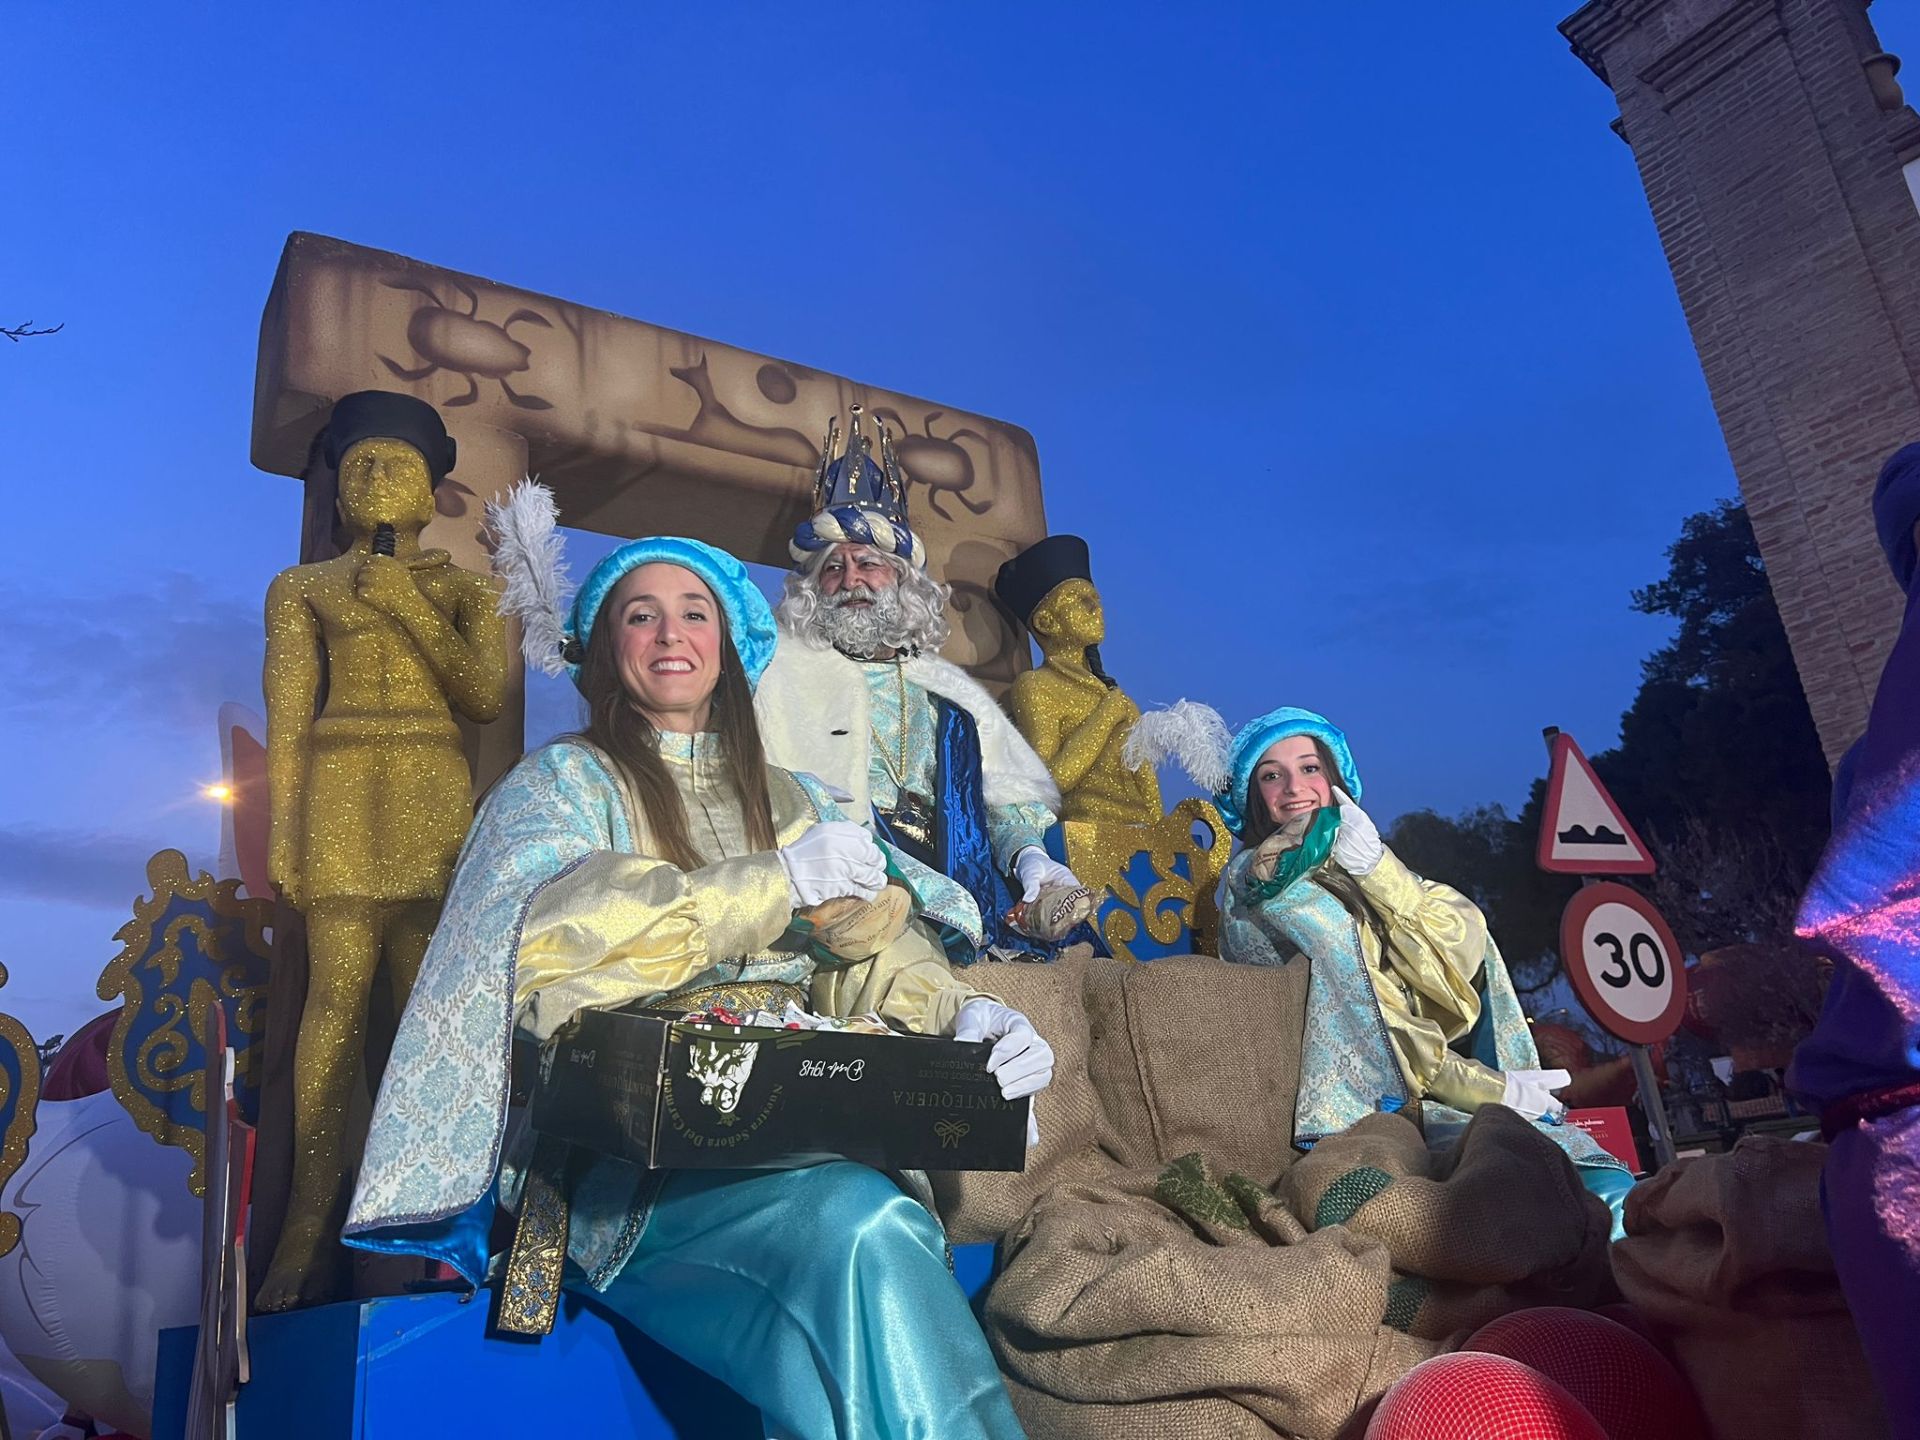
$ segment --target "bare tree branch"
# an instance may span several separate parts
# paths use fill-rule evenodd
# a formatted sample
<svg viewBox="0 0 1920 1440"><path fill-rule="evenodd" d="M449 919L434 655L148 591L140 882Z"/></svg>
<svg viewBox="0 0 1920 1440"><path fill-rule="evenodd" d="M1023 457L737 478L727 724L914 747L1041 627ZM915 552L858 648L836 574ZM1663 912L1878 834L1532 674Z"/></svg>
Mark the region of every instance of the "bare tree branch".
<svg viewBox="0 0 1920 1440"><path fill-rule="evenodd" d="M1773 833L1708 824L1700 815L1686 814L1674 835L1653 832L1650 840L1661 864L1650 885L1656 903L1674 928L1684 950L1697 955L1728 944L1785 942L1791 939L1797 899L1807 880L1803 865Z"/></svg>
<svg viewBox="0 0 1920 1440"><path fill-rule="evenodd" d="M34 328L34 323L30 320L16 327L0 327L0 335L17 344L23 338L51 335L58 333L64 329L64 322L48 328Z"/></svg>

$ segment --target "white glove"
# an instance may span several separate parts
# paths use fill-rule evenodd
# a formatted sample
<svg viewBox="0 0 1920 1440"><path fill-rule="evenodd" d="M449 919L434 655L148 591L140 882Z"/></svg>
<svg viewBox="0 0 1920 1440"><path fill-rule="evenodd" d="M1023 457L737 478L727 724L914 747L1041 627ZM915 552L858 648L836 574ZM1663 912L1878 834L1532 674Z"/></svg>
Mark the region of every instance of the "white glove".
<svg viewBox="0 0 1920 1440"><path fill-rule="evenodd" d="M1376 826L1354 800L1336 786L1332 792L1338 803L1340 823L1331 848L1332 858L1351 876L1362 877L1372 872L1383 858L1384 846Z"/></svg>
<svg viewBox="0 0 1920 1440"><path fill-rule="evenodd" d="M987 1070L997 1078L1004 1098L1012 1100L1032 1095L1046 1088L1052 1078L1054 1058L1050 1046L1040 1037L1024 1014L987 997L974 997L963 1004L956 1019L953 1038L963 1041L996 1041L987 1063Z"/></svg>
<svg viewBox="0 0 1920 1440"><path fill-rule="evenodd" d="M870 901L886 886L887 880L884 857L870 832L852 821L828 821L814 824L791 844L776 851L788 879L790 901L797 910L847 895Z"/></svg>
<svg viewBox="0 0 1920 1440"><path fill-rule="evenodd" d="M1055 861L1039 846L1029 845L1018 852L1013 860L1015 873L1023 888L1022 902L1030 902L1037 898L1043 889L1055 887L1079 888L1081 883L1071 870Z"/></svg>
<svg viewBox="0 0 1920 1440"><path fill-rule="evenodd" d="M1570 1084L1571 1074L1565 1069L1541 1070L1523 1070L1506 1071L1503 1103L1529 1119L1544 1119L1559 1120L1565 1116L1566 1106L1551 1093Z"/></svg>

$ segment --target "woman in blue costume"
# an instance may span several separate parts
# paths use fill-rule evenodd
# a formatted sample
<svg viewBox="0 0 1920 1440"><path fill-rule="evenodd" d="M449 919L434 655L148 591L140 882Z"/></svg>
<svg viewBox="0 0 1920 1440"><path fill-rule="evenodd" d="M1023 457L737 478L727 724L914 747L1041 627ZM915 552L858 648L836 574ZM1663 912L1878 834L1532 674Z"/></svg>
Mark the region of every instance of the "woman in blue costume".
<svg viewBox="0 0 1920 1440"><path fill-rule="evenodd" d="M1585 1187L1608 1203L1619 1236L1621 1204L1633 1178L1623 1165L1577 1127L1561 1124L1564 1108L1551 1091L1569 1082L1566 1071L1544 1071L1509 977L1481 910L1456 890L1414 874L1392 853L1358 802L1362 783L1344 733L1313 711L1282 707L1251 722L1228 741L1224 724L1206 707L1183 705L1142 721L1128 758L1174 753L1200 761L1192 767L1242 845L1225 873L1220 952L1229 962L1280 966L1306 956L1310 978L1294 1139L1303 1149L1379 1109L1418 1105L1429 1144L1437 1149L1455 1138L1471 1113L1486 1104L1506 1104L1534 1122L1572 1158Z"/></svg>
<svg viewBox="0 0 1920 1440"><path fill-rule="evenodd" d="M495 1202L518 1212L519 1230L503 1284L501 1316L552 1314L560 1284L583 1293L759 1406L769 1435L800 1437L1017 1437L1021 1432L982 1334L947 1266L943 1231L931 1212L881 1172L845 1160L785 1171L651 1172L599 1155L555 1166L548 1142L508 1141L508 1084L513 1035L543 1043L580 1010L635 1004L687 1011L715 1004L780 1009L787 1000L835 1016L875 1011L901 1029L997 1041L989 1064L1009 1098L1036 1092L1051 1079L1052 1053L1024 1017L955 978L925 920L916 916L866 960L821 965L795 912L848 896L871 901L887 884L887 857L812 782L763 763L751 695L776 643L771 611L739 562L694 540L648 539L624 545L597 566L578 594L563 640L592 717L584 732L531 752L489 793L466 845L382 1085L345 1238L364 1248L432 1256L481 1283Z"/></svg>

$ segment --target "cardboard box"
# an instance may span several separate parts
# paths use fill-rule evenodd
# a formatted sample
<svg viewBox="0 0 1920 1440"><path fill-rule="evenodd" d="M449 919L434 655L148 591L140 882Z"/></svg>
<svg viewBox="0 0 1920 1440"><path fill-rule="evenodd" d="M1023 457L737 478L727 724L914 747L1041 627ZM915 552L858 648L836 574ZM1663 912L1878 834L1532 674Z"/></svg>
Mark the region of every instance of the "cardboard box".
<svg viewBox="0 0 1920 1440"><path fill-rule="evenodd" d="M985 1066L991 1045L919 1036L762 1029L685 1023L664 1015L627 1011L587 1011L545 1050L531 1098L530 1123L542 1133L652 1168L778 1168L836 1155L887 1168L942 1170L1022 1170L1030 1099L1007 1102Z"/></svg>

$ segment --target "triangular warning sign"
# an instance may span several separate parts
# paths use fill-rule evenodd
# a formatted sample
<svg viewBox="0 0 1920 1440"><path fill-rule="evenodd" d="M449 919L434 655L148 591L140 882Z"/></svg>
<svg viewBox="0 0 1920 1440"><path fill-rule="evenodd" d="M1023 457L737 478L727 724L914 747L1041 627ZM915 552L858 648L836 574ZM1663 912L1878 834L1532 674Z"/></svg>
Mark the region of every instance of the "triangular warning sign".
<svg viewBox="0 0 1920 1440"><path fill-rule="evenodd" d="M1559 732L1551 740L1551 768L1536 855L1538 867L1549 872L1588 875L1651 874L1657 868L1651 852L1622 813L1571 736Z"/></svg>

